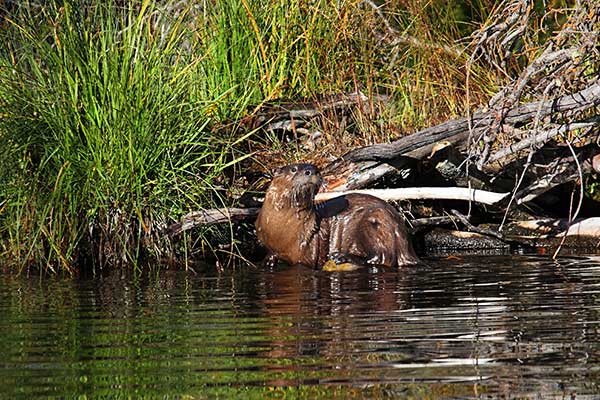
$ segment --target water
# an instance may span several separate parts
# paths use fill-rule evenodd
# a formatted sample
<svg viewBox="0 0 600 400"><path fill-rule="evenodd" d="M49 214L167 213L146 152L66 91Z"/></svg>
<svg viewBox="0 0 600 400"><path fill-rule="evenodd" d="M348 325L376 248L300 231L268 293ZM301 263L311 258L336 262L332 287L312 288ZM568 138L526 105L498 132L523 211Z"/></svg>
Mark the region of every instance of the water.
<svg viewBox="0 0 600 400"><path fill-rule="evenodd" d="M600 390L600 257L567 257L555 262L529 255L428 260L429 265L418 269L360 271L329 274L305 268L280 266L270 270L251 269L221 274L206 272L198 275L167 271L135 279L113 272L97 279L25 278L0 277L0 397L9 399L42 397L79 398L268 398L373 398L498 398L593 398Z"/></svg>

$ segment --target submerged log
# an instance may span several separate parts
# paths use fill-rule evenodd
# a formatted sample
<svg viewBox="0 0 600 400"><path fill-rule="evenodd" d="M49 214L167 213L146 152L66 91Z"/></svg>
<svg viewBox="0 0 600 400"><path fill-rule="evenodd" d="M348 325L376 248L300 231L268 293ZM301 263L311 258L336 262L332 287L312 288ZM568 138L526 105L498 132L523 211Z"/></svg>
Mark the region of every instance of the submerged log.
<svg viewBox="0 0 600 400"><path fill-rule="evenodd" d="M424 235L424 245L429 254L436 255L450 255L481 254L506 254L510 249L510 245L499 239L475 232L469 232L457 230L452 230L437 228Z"/></svg>

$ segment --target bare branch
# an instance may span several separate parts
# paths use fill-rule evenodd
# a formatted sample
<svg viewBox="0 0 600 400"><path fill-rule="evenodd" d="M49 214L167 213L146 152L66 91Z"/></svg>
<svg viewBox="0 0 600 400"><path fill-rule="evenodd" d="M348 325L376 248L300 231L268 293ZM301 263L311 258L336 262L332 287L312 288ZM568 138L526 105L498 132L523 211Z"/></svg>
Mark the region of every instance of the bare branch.
<svg viewBox="0 0 600 400"><path fill-rule="evenodd" d="M482 190L456 187L419 187L417 188L376 189L364 190L353 190L341 192L329 192L317 194L316 201L322 201L331 199L339 196L356 193L371 195L386 201L399 200L419 200L423 199L446 200L458 200L471 201L489 205L495 204L503 200L509 193L496 193Z"/></svg>
<svg viewBox="0 0 600 400"><path fill-rule="evenodd" d="M532 136L530 136L514 144L505 147L499 150L490 156L487 163L493 163L528 147L544 143L557 136L574 130L588 128L600 124L600 116L595 116L584 121L578 122L566 123L550 130L544 131Z"/></svg>

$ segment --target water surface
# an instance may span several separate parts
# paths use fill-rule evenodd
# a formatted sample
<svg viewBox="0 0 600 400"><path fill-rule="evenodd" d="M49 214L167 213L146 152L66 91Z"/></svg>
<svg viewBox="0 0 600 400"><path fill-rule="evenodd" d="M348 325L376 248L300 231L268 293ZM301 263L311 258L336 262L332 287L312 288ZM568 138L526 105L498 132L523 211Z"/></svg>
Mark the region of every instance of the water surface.
<svg viewBox="0 0 600 400"><path fill-rule="evenodd" d="M118 271L88 279L0 277L0 398L60 397L99 398L207 398L356 397L430 398L561 397L588 398L600 392L600 257L565 257L556 262L530 255L429 260L426 267L397 270L370 269L340 273L328 273L300 267L279 266L272 269L245 269L220 274L208 269L196 275L182 271L164 271L139 278L128 277Z"/></svg>

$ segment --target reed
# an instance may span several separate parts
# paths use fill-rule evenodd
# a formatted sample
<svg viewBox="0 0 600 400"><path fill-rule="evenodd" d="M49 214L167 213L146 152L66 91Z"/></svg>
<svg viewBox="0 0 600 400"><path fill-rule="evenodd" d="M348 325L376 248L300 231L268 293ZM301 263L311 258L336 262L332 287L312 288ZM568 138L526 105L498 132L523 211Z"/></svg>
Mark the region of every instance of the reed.
<svg viewBox="0 0 600 400"><path fill-rule="evenodd" d="M6 167L3 176L1 228L8 259L18 261L20 268L36 262L52 270L62 269L71 273L84 260L80 257L91 251L113 261L138 261L143 251L162 253L160 228L167 223L166 218L190 207L200 207L214 202L211 188L226 164L236 161L226 157L229 137L213 137L211 108L222 99L223 93L212 92L199 99L201 76L197 69L189 68L201 58L181 45L190 42L182 18L171 19L166 30L157 35L153 17L156 6L146 0L138 6L121 8L100 2L86 7L70 0L36 8L31 2L15 11L14 19L6 21L11 39L3 48L1 66L2 162Z"/></svg>
<svg viewBox="0 0 600 400"><path fill-rule="evenodd" d="M0 237L4 264L17 272L36 264L44 269L74 273L89 261L139 266L140 260L154 260L187 250L164 236L162 229L188 210L226 205L225 195L242 160L254 157L242 144L253 139L253 134L231 123L254 111L254 106L273 99L362 90L368 94L385 93L393 95L383 124L365 118L363 142L390 139L389 124L409 130L460 112L467 100L462 85L464 57L443 49L463 33L456 27L460 22L445 14L443 27L430 5L414 0L388 6L384 15L375 11L367 2L355 0L302 2L242 0L175 2L170 1L26 0L3 12L0 55ZM387 23L400 35L416 36L412 46L383 41ZM207 235L231 236L231 231L199 232L200 249L208 245ZM481 88L491 81L483 75L473 81ZM306 157L286 150L285 158ZM477 89L471 95L484 97L484 90Z"/></svg>

